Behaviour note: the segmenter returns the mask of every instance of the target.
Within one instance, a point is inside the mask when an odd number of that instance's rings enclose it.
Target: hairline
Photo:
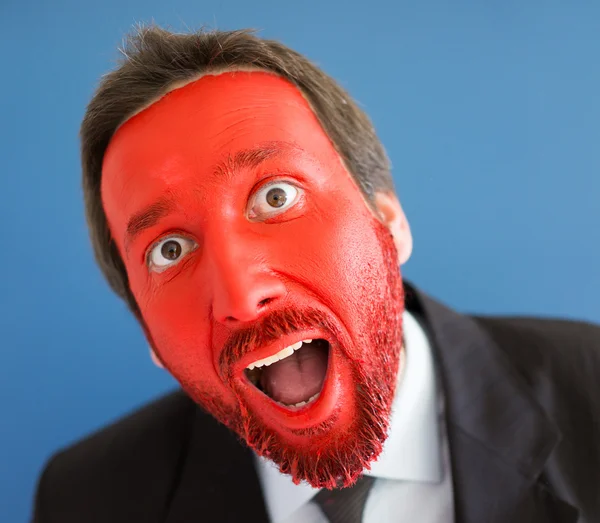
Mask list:
[[[323,126],[313,105],[303,90],[288,79],[274,71],[262,67],[246,66],[219,66],[196,74],[182,80],[176,80],[165,86],[161,93],[125,117],[115,128],[105,150],[108,151],[110,144],[121,127],[133,118],[159,102],[170,93],[194,83],[208,76],[219,76],[223,74],[240,72],[261,73],[265,73],[281,79],[289,84],[300,93],[310,109],[325,136],[331,144],[339,161],[349,177],[358,190],[365,204],[372,214],[381,222],[381,217],[374,208],[376,202],[371,202],[368,197],[361,188],[358,182],[330,136]],[[102,207],[107,220],[107,226],[114,239],[112,228],[108,219],[104,205],[103,198],[101,197]],[[102,167],[100,177],[100,185],[104,183],[103,169]]]
[[[247,66],[219,66],[196,74],[182,80],[175,80],[165,86],[159,94],[124,117],[120,123],[115,128],[109,142],[113,139],[118,130],[130,120],[161,100],[170,93],[198,81],[207,76],[219,76],[226,73],[245,72],[258,72],[270,74],[288,82],[300,92],[309,105],[313,113],[316,115],[314,108],[303,91],[286,78],[271,70],[259,67]]]

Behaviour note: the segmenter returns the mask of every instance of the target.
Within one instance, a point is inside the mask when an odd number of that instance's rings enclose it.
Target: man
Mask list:
[[[599,419],[600,328],[589,324],[535,319],[466,317],[453,312],[403,281],[398,267],[408,260],[412,247],[410,228],[394,190],[387,158],[368,118],[336,83],[300,55],[278,43],[262,40],[245,31],[178,35],[148,27],[130,40],[121,66],[104,78],[89,106],[82,127],[83,182],[88,220],[97,261],[115,292],[126,301],[144,329],[154,359],[177,379],[183,388],[54,456],[40,478],[34,516],[36,522],[303,522],[600,522],[600,426]]]

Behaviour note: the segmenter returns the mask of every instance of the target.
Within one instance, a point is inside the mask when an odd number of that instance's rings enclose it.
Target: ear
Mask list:
[[[150,345],[149,349],[152,362],[159,368],[164,369],[164,365],[157,355],[153,348]]]
[[[380,219],[384,225],[386,225],[392,234],[398,253],[398,262],[401,266],[408,261],[412,252],[413,242],[409,224],[403,210],[397,197],[393,192],[377,192],[375,196],[375,203]]]

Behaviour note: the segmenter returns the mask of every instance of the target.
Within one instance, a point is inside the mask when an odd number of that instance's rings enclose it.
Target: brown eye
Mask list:
[[[167,260],[173,261],[177,259],[181,255],[182,249],[181,244],[174,240],[170,240],[165,242],[162,246],[161,251],[162,256]]]
[[[271,189],[267,192],[266,196],[266,200],[269,205],[275,208],[278,208],[284,205],[287,199],[286,192],[282,189],[278,187]]]
[[[261,221],[283,213],[298,202],[302,193],[301,189],[291,183],[284,181],[270,183],[265,185],[258,190],[252,198],[248,212],[248,217],[253,221]]]
[[[183,258],[197,247],[197,244],[191,239],[179,236],[174,237],[172,236],[161,241],[154,246],[148,255],[148,265],[151,270],[158,272],[178,263]]]

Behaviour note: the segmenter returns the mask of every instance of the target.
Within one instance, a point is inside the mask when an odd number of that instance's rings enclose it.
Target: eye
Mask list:
[[[193,240],[179,236],[172,236],[162,240],[153,246],[149,252],[147,258],[149,267],[157,272],[161,271],[176,264],[190,252],[196,248],[197,244]]]
[[[252,199],[250,209],[248,213],[250,219],[256,220],[265,219],[284,212],[296,203],[300,194],[300,190],[295,186],[290,183],[281,181],[281,182],[270,183],[264,186],[257,191]]]

